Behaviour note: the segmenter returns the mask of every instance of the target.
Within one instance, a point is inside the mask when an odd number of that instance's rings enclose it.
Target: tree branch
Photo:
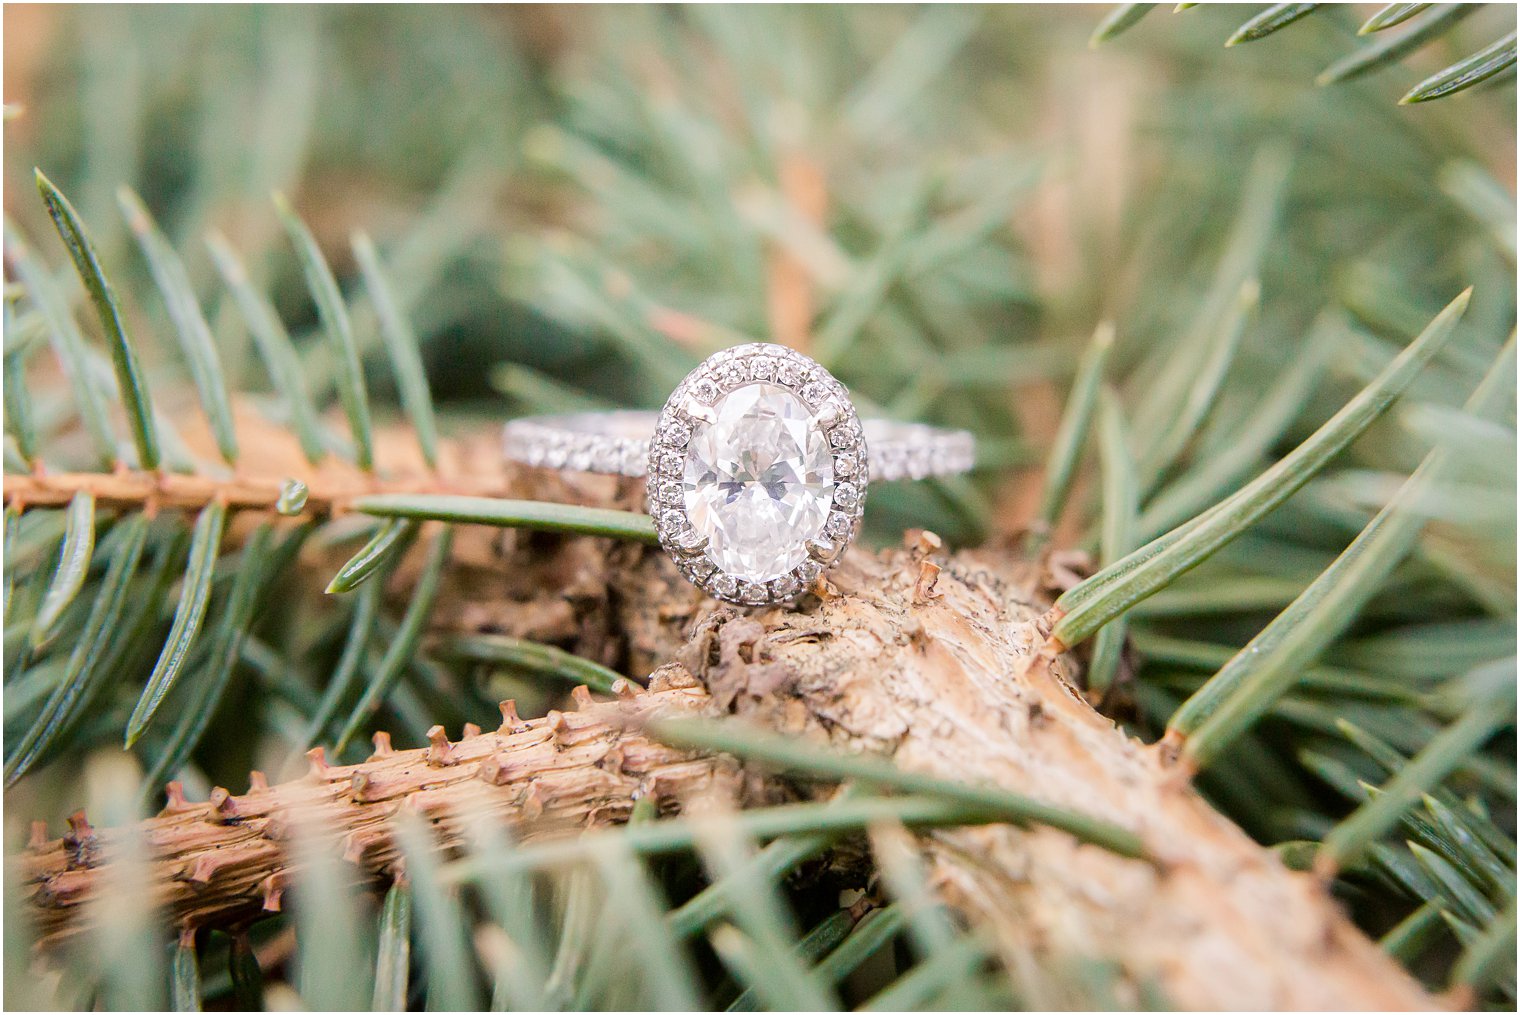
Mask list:
[[[521,720],[512,702],[503,702],[501,728],[487,734],[471,728],[457,743],[448,741],[441,727],[432,728],[429,747],[396,752],[385,733],[375,735],[376,752],[363,764],[329,766],[320,747],[309,752],[310,769],[303,778],[270,787],[260,772],[251,773],[249,791],[235,796],[219,786],[205,803],[188,803],[178,783],[169,784],[169,803],[160,814],[126,830],[94,830],[78,811],[64,837],[49,841],[39,822],[22,864],[42,937],[53,944],[83,929],[90,898],[112,883],[106,869],[132,836],[151,850],[149,899],[180,929],[235,926],[280,909],[298,852],[290,847],[297,825],[341,840],[345,857],[366,878],[390,879],[399,855],[393,829],[398,813],[407,808],[434,823],[444,849],[461,844],[464,816],[495,818],[510,824],[522,838],[626,821],[635,801],[644,795],[669,804],[700,791],[720,767],[714,758],[697,758],[654,742],[628,725],[650,710],[687,712],[707,706],[708,698],[694,680],[671,677],[647,692],[626,680],[619,685],[620,701],[597,703],[579,692],[577,711]]]
[[[923,833],[917,837],[942,898],[968,920],[988,928],[1005,963],[1070,962],[1100,956],[1118,963],[1124,988],[1137,999],[1149,989],[1186,1008],[1428,1008],[1434,1003],[1407,974],[1351,924],[1318,880],[1293,871],[1210,808],[1153,748],[1136,742],[1091,708],[1071,684],[1071,661],[1042,653],[1038,619],[1046,607],[1041,569],[1005,552],[966,553],[932,560],[929,539],[908,550],[852,554],[811,607],[743,612],[692,596],[657,553],[627,546],[616,581],[645,595],[612,595],[609,620],[630,642],[667,652],[672,626],[690,633],[651,679],[651,693],[528,722],[509,721],[506,730],[336,769],[320,766],[302,780],[233,797],[219,790],[210,804],[179,804],[143,826],[155,851],[155,882],[175,917],[192,924],[253,917],[278,900],[288,866],[279,813],[297,803],[318,807],[328,828],[346,835],[349,856],[369,874],[383,874],[396,857],[389,824],[403,805],[439,824],[445,846],[458,841],[455,815],[483,807],[532,834],[626,819],[636,794],[652,792],[669,809],[716,777],[718,761],[690,759],[626,728],[626,721],[664,708],[733,713],[787,735],[890,755],[902,769],[996,786],[1112,822],[1137,833],[1161,865],[1127,859],[1047,828],[981,827]],[[27,862],[34,902],[50,934],[66,934],[111,856],[110,836],[77,828],[61,840],[39,843]],[[750,804],[791,792],[792,782],[758,770],[741,784]],[[565,546],[606,547],[605,541],[565,540]]]

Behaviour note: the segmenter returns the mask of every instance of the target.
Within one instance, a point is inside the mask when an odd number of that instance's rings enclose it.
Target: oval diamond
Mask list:
[[[713,403],[713,421],[696,423],[687,447],[683,471],[684,504],[692,529],[708,539],[707,556],[726,573],[758,583],[781,577],[808,558],[807,542],[818,537],[828,518],[835,487],[834,464],[829,443],[802,399],[784,387],[770,383],[752,383],[734,389]]]

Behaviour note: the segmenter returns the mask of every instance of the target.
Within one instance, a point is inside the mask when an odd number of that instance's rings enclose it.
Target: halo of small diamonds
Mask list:
[[[661,411],[649,446],[647,500],[662,545],[687,579],[719,599],[749,606],[790,601],[807,589],[822,571],[836,564],[859,528],[869,477],[864,431],[845,387],[816,362],[792,349],[758,342],[721,351],[700,364],[676,388]],[[708,538],[695,528],[687,500],[686,464],[694,436],[714,421],[715,410],[730,394],[752,385],[766,385],[766,392],[782,388],[789,407],[805,409],[807,428],[823,438],[815,446],[828,454],[823,464],[832,468],[829,501],[816,535],[793,553],[802,560],[783,574],[760,580],[722,568]]]

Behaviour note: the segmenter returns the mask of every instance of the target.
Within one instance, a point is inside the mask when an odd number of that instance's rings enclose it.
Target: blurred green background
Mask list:
[[[65,265],[30,176],[38,166],[74,199],[122,293],[155,387],[185,386],[167,317],[116,201],[122,183],[140,193],[183,257],[235,390],[267,395],[268,382],[203,240],[211,230],[228,237],[293,334],[317,398],[335,403],[335,365],[269,197],[283,191],[311,226],[351,302],[370,387],[398,420],[381,340],[350,250],[353,229],[374,236],[417,335],[447,432],[470,433],[515,414],[603,404],[654,407],[705,354],[736,341],[776,338],[801,346],[847,382],[864,410],[970,428],[982,442],[981,466],[969,479],[873,490],[870,537],[893,541],[904,526],[925,525],[959,543],[1018,540],[1035,518],[1041,471],[1078,358],[1100,320],[1117,326],[1108,378],[1119,389],[1143,480],[1139,538],[1149,538],[1205,508],[1316,428],[1465,286],[1476,291],[1458,338],[1404,401],[1325,474],[1232,546],[1138,608],[1110,713],[1153,737],[1177,703],[1327,566],[1413,467],[1515,330],[1515,109],[1514,72],[1437,103],[1398,105],[1411,85],[1515,29],[1514,7],[1486,6],[1405,58],[1355,80],[1319,87],[1315,75],[1362,45],[1355,31],[1377,5],[1335,5],[1248,46],[1221,45],[1257,7],[1160,8],[1101,48],[1087,43],[1106,6],[267,7],[8,6],[5,10],[5,213],[53,265]],[[1512,699],[1515,607],[1514,404],[1451,491],[1423,506],[1433,524],[1326,656],[1340,678],[1300,688],[1203,777],[1203,789],[1263,842],[1316,839],[1355,803],[1356,782],[1383,776],[1336,723],[1350,716],[1407,755],[1418,752],[1481,691],[1467,675],[1495,662]],[[1513,733],[1471,756],[1453,784],[1513,837]],[[242,784],[240,768],[284,735],[258,704],[245,746],[207,745],[193,763],[206,783]],[[1367,928],[1381,933],[1431,897],[1384,880],[1341,884]],[[1096,553],[1100,493],[1089,462],[1052,545]],[[1221,331],[1240,327],[1222,380],[1192,418],[1184,408]],[[1232,318],[1236,295],[1257,280],[1260,306]],[[65,430],[67,410],[42,412],[43,429]],[[52,782],[56,807],[71,810],[78,795]],[[1179,444],[1160,431],[1180,417],[1191,421]],[[317,673],[332,646],[308,646]],[[1423,961],[1450,964],[1450,940]],[[111,727],[85,734],[114,751]],[[58,379],[38,362],[39,391]],[[70,467],[67,441],[50,465]],[[67,776],[68,758],[40,780]]]
[[[1486,10],[1413,62],[1333,89],[1314,88],[1314,73],[1352,45],[1359,11],[1325,11],[1257,44],[1223,53],[1220,42],[1248,9],[1158,13],[1096,53],[1085,45],[1103,7],[768,8],[664,7],[165,7],[19,7],[7,12],[5,97],[20,113],[6,127],[6,211],[37,237],[46,233],[28,174],[38,165],[73,197],[118,273],[146,274],[115,204],[119,184],[137,188],[182,252],[204,292],[234,384],[262,383],[229,297],[220,292],[200,237],[215,227],[243,252],[299,338],[315,321],[294,261],[281,246],[267,194],[287,190],[343,276],[353,275],[346,235],[363,226],[382,244],[421,340],[436,394],[462,418],[580,403],[658,404],[673,381],[712,347],[772,335],[766,261],[782,249],[801,263],[816,293],[815,331],[826,361],[865,400],[897,415],[969,426],[983,438],[989,467],[1024,465],[1041,455],[1077,345],[1103,313],[1121,321],[1120,359],[1131,363],[1184,327],[1204,288],[1254,154],[1268,143],[1292,153],[1293,171],[1285,212],[1263,260],[1263,319],[1245,344],[1249,378],[1268,375],[1328,299],[1351,292],[1367,303],[1391,279],[1405,304],[1438,303],[1474,278],[1471,217],[1441,185],[1443,169],[1470,159],[1503,192],[1513,191],[1513,85],[1412,109],[1393,105],[1406,85],[1500,31],[1512,12]],[[1016,527],[1022,487],[997,483],[1002,473],[926,491],[894,490],[874,502],[878,533],[927,518],[961,539]],[[1507,315],[1508,293],[1481,286],[1477,306],[1491,318]],[[798,212],[796,195],[817,192],[813,217]],[[313,342],[314,375],[331,376]]]
[[[1131,364],[1185,327],[1204,291],[1257,149],[1274,144],[1293,160],[1282,224],[1264,251],[1262,319],[1244,345],[1246,383],[1271,373],[1327,300],[1350,294],[1368,303],[1392,279],[1404,304],[1438,303],[1474,279],[1473,219],[1442,185],[1442,170],[1471,162],[1505,193],[1514,178],[1513,86],[1506,84],[1419,108],[1393,104],[1407,84],[1502,30],[1506,11],[1484,11],[1412,62],[1336,88],[1314,88],[1314,73],[1352,45],[1359,11],[1324,11],[1264,41],[1224,53],[1219,44],[1248,9],[1158,13],[1095,53],[1085,43],[1103,7],[572,8],[530,7],[353,8],[37,7],[7,12],[6,97],[20,112],[7,126],[6,210],[35,237],[47,233],[28,175],[38,165],[73,197],[116,272],[145,277],[114,199],[123,182],[141,192],[201,286],[234,383],[255,388],[263,381],[200,239],[215,227],[243,253],[300,340],[315,319],[267,199],[286,190],[347,283],[354,273],[346,236],[360,226],[380,242],[422,341],[436,393],[457,415],[492,416],[572,403],[658,404],[674,379],[713,347],[774,334],[767,261],[783,250],[801,264],[813,290],[815,348],[863,399],[897,415],[971,426],[984,440],[989,467],[1024,465],[1041,455],[1075,351],[1101,314],[1121,323],[1120,361]],[[972,485],[879,498],[880,532],[929,512],[960,537],[1010,530],[1019,520],[1018,494],[989,473]],[[1509,294],[1480,286],[1479,311],[1505,317]],[[315,377],[329,377],[319,344],[309,343]],[[161,329],[158,306],[135,308]]]

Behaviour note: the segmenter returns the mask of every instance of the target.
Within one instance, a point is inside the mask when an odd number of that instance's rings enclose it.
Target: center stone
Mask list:
[[[807,558],[806,542],[821,534],[834,494],[834,467],[828,442],[801,399],[786,388],[770,383],[753,383],[734,390],[714,404],[714,421],[696,423],[686,452],[683,481],[685,507],[693,529],[709,541],[707,553],[715,565],[733,576],[762,582],[782,576]]]

